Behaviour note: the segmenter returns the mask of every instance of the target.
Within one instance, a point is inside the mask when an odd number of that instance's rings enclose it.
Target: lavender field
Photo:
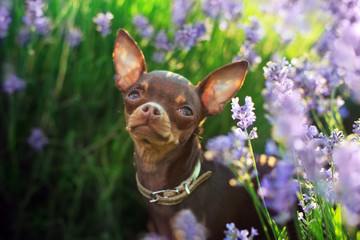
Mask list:
[[[244,186],[250,193],[266,230],[266,239],[289,239],[289,233],[284,223],[294,220],[298,239],[360,239],[360,0],[354,0],[168,0],[0,0],[0,212],[1,216],[0,239],[162,239],[156,235],[146,233],[147,213],[141,197],[136,188],[133,160],[133,144],[125,129],[122,96],[115,86],[112,53],[117,31],[121,28],[126,29],[138,43],[146,59],[149,71],[166,69],[183,75],[195,84],[218,67],[245,58],[250,65],[244,85],[221,115],[209,118],[205,123],[202,141],[206,158],[229,166],[238,175],[231,184]],[[206,239],[204,229],[188,210],[177,216],[174,226],[184,239]],[[280,160],[273,171],[254,186],[250,180],[257,177],[253,153],[265,153]],[[257,239],[257,229],[239,229],[231,222],[224,226],[224,239]]]

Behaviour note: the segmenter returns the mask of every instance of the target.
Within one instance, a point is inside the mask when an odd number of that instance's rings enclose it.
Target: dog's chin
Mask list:
[[[171,132],[167,131],[163,131],[146,124],[143,125],[126,127],[129,132],[133,140],[143,144],[150,145],[166,145],[172,143],[176,143],[179,141],[175,141],[173,136]]]

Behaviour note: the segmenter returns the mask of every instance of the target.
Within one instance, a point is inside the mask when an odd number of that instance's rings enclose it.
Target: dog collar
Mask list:
[[[213,174],[210,170],[206,172],[199,177],[201,168],[201,163],[199,160],[191,176],[180,184],[180,185],[173,189],[169,189],[156,191],[152,191],[142,186],[136,173],[136,177],[137,185],[139,191],[145,198],[149,199],[149,203],[156,203],[162,205],[176,205],[180,203],[189,195],[201,184],[205,181]]]

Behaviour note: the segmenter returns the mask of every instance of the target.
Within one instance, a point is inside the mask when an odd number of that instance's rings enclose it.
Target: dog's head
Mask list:
[[[187,141],[197,128],[204,118],[211,115],[216,115],[222,111],[226,102],[235,95],[242,85],[245,77],[248,65],[247,61],[240,61],[221,67],[210,74],[196,86],[182,76],[168,71],[154,71],[147,73],[146,65],[143,54],[135,42],[125,30],[119,30],[116,41],[113,56],[116,72],[116,85],[123,94],[124,100],[127,129],[135,143],[155,147],[163,151],[168,152],[175,148],[180,144]]]

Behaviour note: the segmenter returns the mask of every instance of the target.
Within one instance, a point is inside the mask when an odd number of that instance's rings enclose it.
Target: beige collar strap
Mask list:
[[[202,183],[208,179],[212,175],[212,171],[208,171],[199,177],[200,172],[201,168],[201,164],[199,160],[193,173],[189,178],[184,181],[177,187],[173,189],[169,189],[156,191],[152,191],[146,188],[140,184],[137,173],[136,176],[137,186],[139,191],[145,198],[149,199],[150,203],[155,203],[163,205],[175,205],[180,203],[198,187]]]

